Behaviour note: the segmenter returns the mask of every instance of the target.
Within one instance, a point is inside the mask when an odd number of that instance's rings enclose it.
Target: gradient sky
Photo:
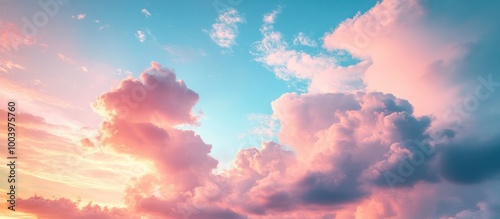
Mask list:
[[[500,118],[500,77],[497,58],[500,54],[499,1],[438,0],[284,1],[217,0],[213,1],[107,1],[43,0],[36,2],[7,0],[0,3],[0,114],[6,115],[7,100],[16,100],[18,107],[18,196],[16,214],[6,210],[4,194],[0,218],[342,218],[435,218],[439,219],[500,218],[500,132],[498,125]],[[6,193],[7,183],[1,179],[0,192]],[[7,175],[7,168],[2,164],[2,177]]]

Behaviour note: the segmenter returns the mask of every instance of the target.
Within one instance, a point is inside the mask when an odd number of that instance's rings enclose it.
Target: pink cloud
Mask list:
[[[430,23],[426,19],[428,9],[423,7],[421,1],[409,0],[401,1],[385,0],[375,6],[364,14],[358,14],[354,17],[343,22],[333,31],[324,36],[324,47],[329,50],[342,49],[357,57],[370,61],[370,66],[363,71],[362,79],[366,86],[367,91],[377,91],[391,93],[408,100],[416,107],[416,113],[420,115],[431,114],[442,116],[443,112],[453,104],[459,97],[457,87],[449,82],[459,77],[456,67],[466,53],[465,44],[476,40],[478,36],[472,33],[464,34],[451,34],[457,31],[448,29],[444,32],[445,27]]]
[[[22,211],[42,216],[58,218],[62,213],[52,208],[40,208],[36,206],[52,205],[64,209],[76,218],[87,216],[91,210],[96,218],[100,217],[130,215],[145,215],[155,218],[327,218],[417,218],[438,216],[438,203],[454,204],[447,199],[456,193],[458,197],[471,196],[467,193],[457,193],[459,186],[444,190],[448,184],[439,184],[438,165],[434,160],[436,156],[427,156],[428,161],[397,185],[390,185],[383,176],[389,171],[399,174],[400,158],[411,159],[417,154],[415,140],[430,141],[429,147],[436,147],[430,136],[430,117],[416,117],[412,104],[391,94],[375,93],[286,93],[272,103],[273,115],[281,124],[278,136],[280,144],[272,142],[263,143],[260,148],[250,148],[241,150],[234,159],[232,167],[215,174],[217,161],[209,155],[212,146],[204,142],[194,131],[177,129],[178,124],[196,124],[196,118],[191,112],[198,99],[198,95],[187,87],[184,82],[177,80],[174,72],[161,67],[155,62],[136,79],[130,77],[125,79],[114,89],[101,95],[93,105],[94,110],[103,117],[98,138],[93,141],[80,137],[74,143],[88,146],[99,145],[143,163],[150,164],[152,168],[127,181],[123,197],[129,210],[105,208],[90,204],[81,208],[68,199],[49,200],[36,196],[22,200],[29,204]],[[475,204],[484,199],[480,194],[472,198],[474,206],[464,202],[448,216],[482,214],[482,210],[474,210]],[[429,201],[437,191],[443,198]],[[33,123],[41,123],[44,119],[33,117]],[[392,188],[396,192],[394,197],[388,195]],[[91,172],[97,176],[105,173]]]
[[[128,78],[120,82],[119,86],[114,90],[100,96],[92,106],[97,113],[108,119],[114,118],[125,119],[130,122],[151,122],[155,124],[160,124],[164,123],[169,125],[188,124],[195,124],[197,119],[190,110],[198,100],[198,94],[186,87],[185,83],[181,80],[177,80],[175,75],[172,71],[162,68],[158,63],[153,62],[148,70],[141,73],[139,79]]]
[[[86,18],[86,14],[84,13],[80,14],[76,15],[77,16],[72,15],[71,18],[79,20],[82,20]]]
[[[23,35],[21,29],[12,23],[3,21],[0,20],[0,54],[12,54],[18,51],[20,47],[32,45],[36,42],[33,38]]]
[[[20,70],[24,70],[25,68],[22,64],[18,63],[18,56],[17,54],[21,48],[32,45],[36,43],[35,39],[23,35],[21,30],[17,26],[10,22],[7,22],[0,20],[0,72],[8,73],[16,69]]]
[[[121,208],[113,208],[103,207],[90,203],[80,208],[78,202],[74,202],[68,199],[63,198],[55,199],[46,199],[40,196],[35,196],[25,199],[18,199],[19,210],[25,212],[29,212],[36,215],[39,218],[43,218],[64,219],[68,218],[81,219],[91,218],[100,219],[137,219],[141,217],[132,215],[127,209]]]

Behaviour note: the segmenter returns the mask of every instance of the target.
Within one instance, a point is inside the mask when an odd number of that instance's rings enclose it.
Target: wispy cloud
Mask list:
[[[23,35],[21,29],[16,26],[12,23],[8,22],[2,22],[0,19],[0,72],[8,73],[14,69],[24,70],[23,65],[18,63],[18,56],[16,55],[22,47],[30,46],[36,44],[36,39]]]
[[[240,15],[238,11],[234,9],[230,9],[222,14],[220,14],[216,21],[212,26],[212,29],[208,32],[212,40],[218,45],[223,48],[230,48],[237,43],[235,40],[237,36],[238,32],[238,28],[237,24],[245,22],[244,18]]]
[[[174,61],[177,61],[183,63],[189,62],[198,57],[201,57],[206,56],[206,52],[204,50],[200,49],[196,49],[190,46],[174,45],[168,44],[170,45],[166,45],[162,48],[172,56]]]
[[[146,17],[150,17],[151,15],[149,11],[147,9],[143,8],[141,11],[141,13],[143,13]]]
[[[75,64],[75,62],[69,57],[68,57],[65,55],[61,53],[58,53],[57,55],[60,60],[69,64]]]
[[[13,69],[17,69],[24,70],[24,67],[21,65],[10,60],[4,60],[0,59],[0,72],[8,73]]]
[[[295,38],[293,42],[294,45],[300,45],[312,47],[316,47],[317,45],[317,43],[313,40],[306,36],[303,32],[299,32],[299,33]]]
[[[312,54],[303,51],[292,49],[284,38],[281,32],[274,30],[274,23],[280,10],[279,8],[268,14],[264,15],[264,23],[260,30],[264,38],[255,44],[255,49],[253,52],[256,57],[256,61],[262,62],[264,66],[274,73],[279,78],[294,83],[298,80],[310,82],[308,90],[316,92],[345,91],[353,91],[362,90],[364,86],[362,79],[362,70],[367,67],[368,62],[362,62],[353,67],[345,68],[337,65],[337,61],[335,57],[324,53]],[[299,33],[299,37],[310,45],[314,45],[304,35]],[[300,39],[297,39],[297,43],[300,43]]]

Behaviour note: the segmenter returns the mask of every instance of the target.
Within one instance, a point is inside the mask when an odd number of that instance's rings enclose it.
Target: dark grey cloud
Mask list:
[[[452,182],[464,184],[479,183],[496,176],[500,171],[500,137],[484,141],[473,139],[451,143],[445,146],[441,156],[440,165],[441,175],[446,179]]]

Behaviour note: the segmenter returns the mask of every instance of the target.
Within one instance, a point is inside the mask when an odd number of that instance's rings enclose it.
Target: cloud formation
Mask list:
[[[198,125],[199,117],[192,112],[200,96],[177,77],[174,72],[154,62],[136,78],[131,76],[123,80],[113,89],[100,95],[91,106],[103,119],[95,139],[81,138],[75,143],[89,149],[98,146],[150,167],[126,181],[124,192],[125,208],[107,208],[89,204],[79,209],[78,204],[65,198],[51,200],[37,196],[21,200],[22,210],[43,217],[59,218],[64,213],[74,217],[117,218],[143,216],[154,218],[361,218],[365,219],[388,218],[498,218],[500,205],[498,180],[500,169],[500,144],[497,127],[482,133],[461,127],[482,127],[486,115],[491,120],[496,120],[498,103],[494,93],[498,84],[494,76],[478,78],[481,73],[466,71],[483,69],[485,73],[495,72],[492,48],[496,48],[497,31],[498,27],[487,22],[477,31],[451,38],[446,27],[455,35],[463,25],[448,20],[465,14],[454,11],[463,8],[471,8],[471,3],[448,1],[437,3],[424,0],[384,0],[363,14],[359,13],[342,23],[334,30],[325,34],[323,48],[330,51],[311,54],[293,47],[274,26],[280,9],[265,15],[261,29],[262,39],[254,45],[255,59],[281,78],[287,80],[305,80],[309,82],[307,93],[285,93],[271,103],[273,119],[280,123],[276,142],[267,141],[258,146],[239,150],[230,168],[217,171],[218,161],[209,155],[212,147],[192,130],[180,129],[180,125]],[[232,9],[220,14],[209,35],[220,47],[229,48],[235,44],[238,23],[244,22],[236,10]],[[457,112],[474,119],[476,126],[469,126],[465,119],[458,121],[458,127],[443,123],[443,113],[457,102],[478,104],[470,110]],[[362,60],[348,66],[341,66],[336,55],[340,50]],[[472,9],[477,13],[494,7],[499,3],[491,3]],[[307,45],[307,38],[300,32],[293,44]],[[486,16],[464,26],[467,30],[486,20]],[[274,124],[269,124],[264,134],[274,131]],[[33,117],[33,123],[41,123],[42,119]],[[475,96],[463,95],[464,91],[471,91]]]
[[[238,24],[245,23],[245,20],[239,13],[236,9],[231,8],[225,11],[219,15],[215,22],[212,26],[212,29],[208,33],[213,42],[214,42],[222,48],[229,49],[236,44],[236,40],[238,32]]]
[[[82,20],[86,18],[86,14],[84,13],[80,14],[76,15],[77,16],[72,15],[71,18],[79,20]]]
[[[294,38],[293,43],[295,45],[300,45],[312,47],[316,47],[317,45],[315,41],[306,36],[303,32],[299,32],[299,34]]]
[[[35,214],[39,218],[44,218],[63,219],[67,218],[82,219],[90,218],[101,219],[139,219],[139,216],[133,216],[127,209],[121,208],[113,208],[103,207],[89,203],[79,209],[78,203],[65,198],[53,199],[47,199],[36,195],[27,199],[20,199],[18,202],[19,210]]]
[[[142,12],[145,16],[146,17],[150,17],[151,15],[149,11],[147,9],[143,8],[141,11],[141,14]]]
[[[263,63],[265,67],[274,72],[278,78],[289,81],[294,79],[310,81],[310,85],[307,89],[311,92],[326,92],[353,91],[362,90],[365,86],[361,78],[361,74],[368,65],[370,61],[364,61],[353,67],[343,67],[338,65],[337,59],[329,55],[322,53],[312,55],[303,51],[294,49],[283,39],[284,37],[281,32],[274,30],[274,23],[280,11],[281,10],[277,10],[265,15],[264,23],[260,29],[263,39],[256,43],[253,53],[256,56],[255,60]]]

